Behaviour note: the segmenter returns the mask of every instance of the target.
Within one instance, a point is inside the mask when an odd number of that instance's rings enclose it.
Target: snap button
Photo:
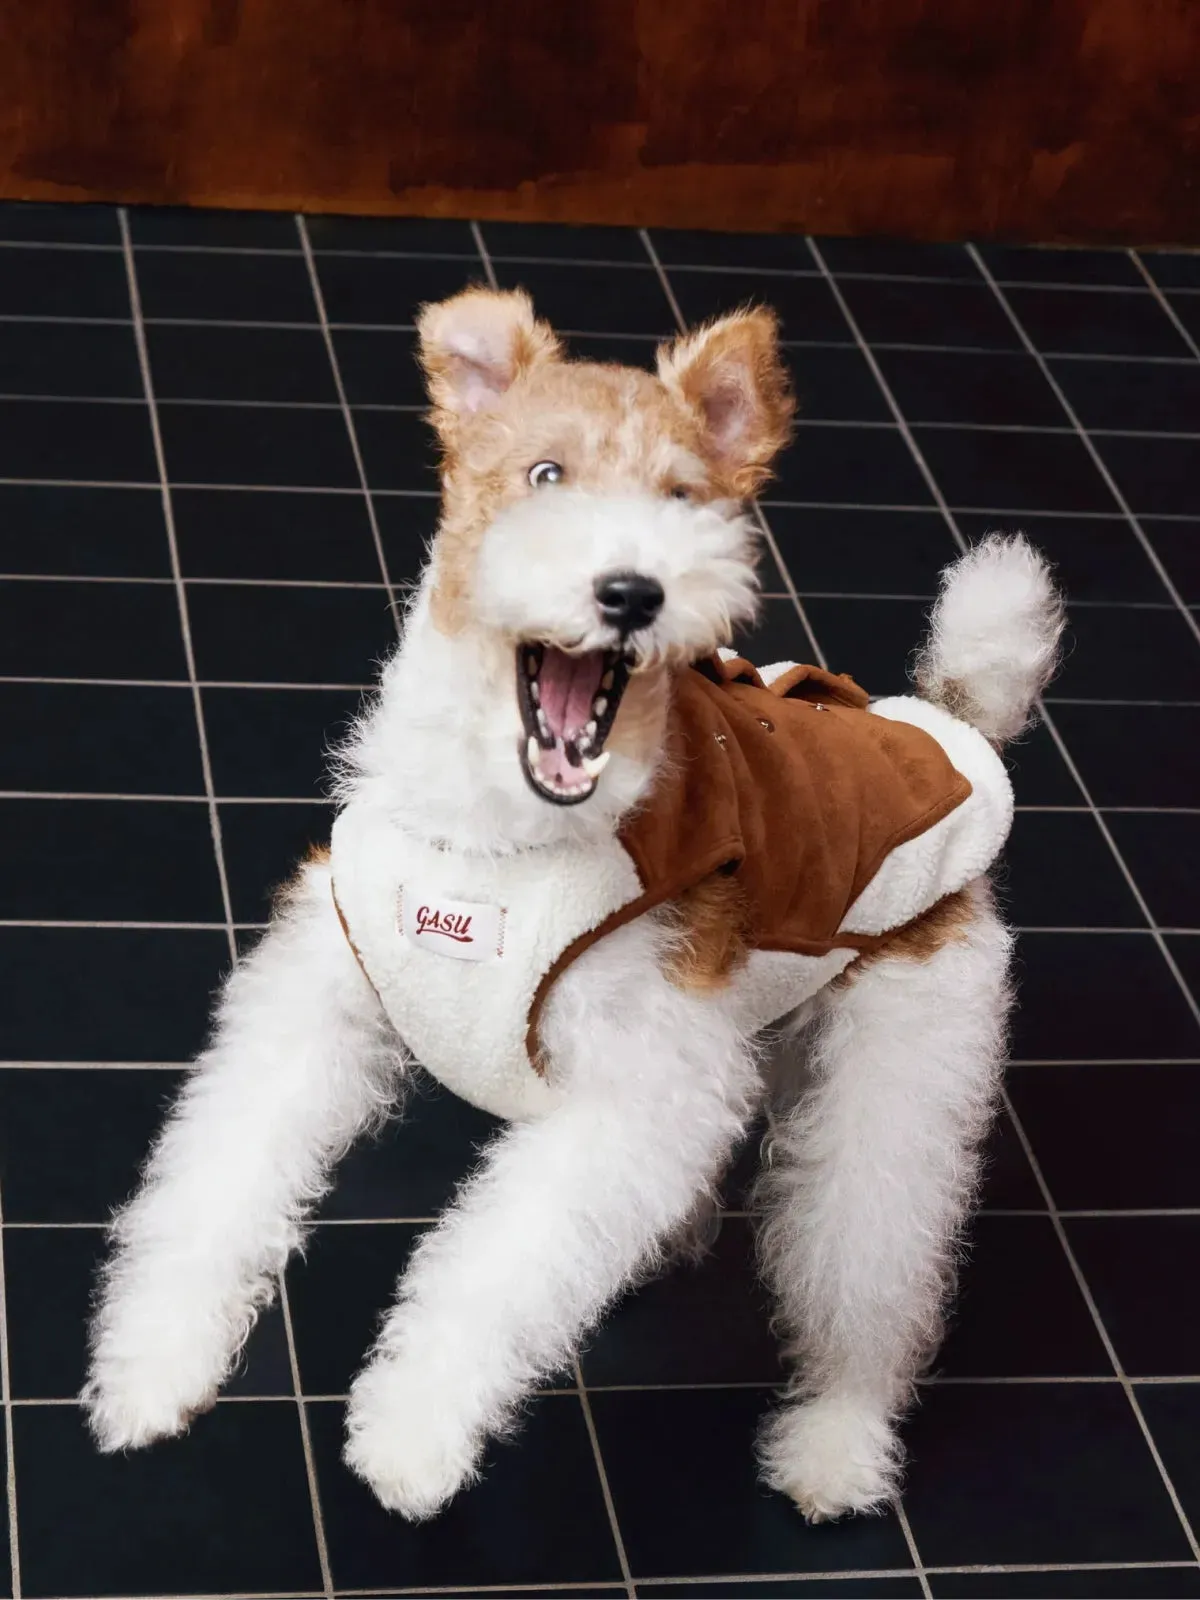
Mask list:
[[[772,734],[775,730],[775,726],[773,722],[766,718],[758,718],[759,725],[767,732]]]
[[[728,742],[727,737],[723,732],[718,731],[714,733],[714,737],[717,743],[722,746],[726,746]]]

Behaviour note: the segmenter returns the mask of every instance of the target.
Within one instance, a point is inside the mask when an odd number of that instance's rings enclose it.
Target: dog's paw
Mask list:
[[[452,1398],[439,1385],[401,1360],[382,1358],[372,1362],[353,1383],[347,1415],[346,1465],[371,1488],[383,1506],[414,1522],[432,1517],[463,1487],[477,1477],[483,1439],[463,1424]]]
[[[165,1369],[160,1362],[130,1363],[100,1360],[95,1364],[79,1396],[91,1433],[100,1452],[107,1453],[142,1448],[156,1441],[184,1433],[196,1415],[210,1409],[216,1403],[217,1385],[201,1387],[181,1380],[178,1373]]]
[[[902,1454],[894,1430],[877,1409],[851,1399],[829,1396],[789,1405],[769,1417],[759,1437],[759,1456],[765,1482],[789,1496],[809,1522],[826,1521],[847,1513],[876,1512],[895,1497]]]

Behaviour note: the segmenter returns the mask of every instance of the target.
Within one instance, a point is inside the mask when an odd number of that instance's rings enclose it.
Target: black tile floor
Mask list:
[[[1200,902],[1200,256],[377,220],[5,206],[0,216],[0,827],[7,844],[0,886],[0,1131],[4,1245],[0,1342],[8,1484],[3,1591],[25,1596],[504,1594],[687,1596],[1200,1596],[1200,1515]],[[1004,887],[1021,939],[1022,1000],[991,1170],[951,1333],[907,1433],[913,1460],[901,1513],[813,1529],[754,1481],[750,1439],[781,1373],[752,1266],[742,1161],[711,1259],[652,1284],[619,1308],[583,1354],[578,1382],[539,1398],[518,1441],[496,1450],[483,1484],[418,1529],[384,1514],[339,1462],[341,1398],[414,1236],[446,1202],[490,1122],[431,1089],[405,1125],[349,1157],[280,1307],[265,1316],[227,1398],[181,1442],[116,1461],[94,1454],[72,1401],[83,1374],[85,1307],[105,1217],[128,1191],[164,1104],[204,1034],[212,986],[265,918],[269,890],[329,824],[321,764],[392,640],[392,602],[415,578],[436,505],[410,326],[417,301],[486,280],[528,286],[582,354],[645,361],[679,323],[755,297],[779,306],[803,408],[796,445],[762,508],[768,547],[761,658],[817,656],[883,693],[899,688],[941,565],[989,528],[1024,528],[1057,562],[1072,604],[1074,647],[1040,728],[1015,754],[1019,810]]]

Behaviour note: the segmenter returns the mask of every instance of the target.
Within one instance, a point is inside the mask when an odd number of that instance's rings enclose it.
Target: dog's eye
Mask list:
[[[564,470],[558,463],[551,461],[540,461],[528,470],[528,480],[533,487],[538,488],[549,486],[561,482],[564,476]]]
[[[671,498],[683,501],[689,501],[692,497],[691,491],[687,486],[677,484],[668,491]]]

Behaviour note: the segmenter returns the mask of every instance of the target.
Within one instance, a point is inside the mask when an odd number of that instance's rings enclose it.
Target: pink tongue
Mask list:
[[[538,680],[541,707],[553,732],[563,741],[578,735],[591,717],[591,708],[599,688],[604,666],[604,654],[598,650],[579,656],[570,656],[551,646],[547,646]]]

